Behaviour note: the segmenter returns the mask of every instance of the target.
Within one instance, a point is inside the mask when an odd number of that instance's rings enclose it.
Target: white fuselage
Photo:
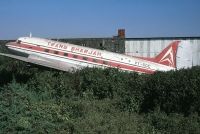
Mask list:
[[[59,61],[72,66],[71,67],[79,68],[86,67],[111,67],[118,68],[124,70],[133,71],[143,73],[151,74],[155,72],[156,71],[167,71],[171,70],[175,68],[154,62],[139,58],[127,56],[125,55],[101,50],[75,45],[69,43],[65,43],[46,39],[29,37],[20,37],[15,43],[7,45],[9,49],[15,50],[15,51],[23,53],[30,55],[38,55],[39,57],[43,57],[47,59],[55,61]]]

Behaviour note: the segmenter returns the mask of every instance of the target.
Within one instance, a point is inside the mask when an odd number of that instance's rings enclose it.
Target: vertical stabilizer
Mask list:
[[[154,61],[160,64],[161,64],[175,68],[176,68],[176,57],[178,45],[180,42],[181,41],[175,41],[173,42],[167,47],[159,54],[155,57]]]

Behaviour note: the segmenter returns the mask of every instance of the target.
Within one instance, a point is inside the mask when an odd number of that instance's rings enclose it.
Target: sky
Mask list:
[[[34,37],[51,38],[90,38],[109,37],[116,36],[118,28],[122,28],[126,30],[126,37],[131,38],[160,37],[183,37],[200,36],[200,0],[0,0],[0,40],[9,39],[15,39],[22,36],[29,36],[30,31]]]

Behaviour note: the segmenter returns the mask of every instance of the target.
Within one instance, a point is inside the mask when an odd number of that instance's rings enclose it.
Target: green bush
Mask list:
[[[200,118],[197,114],[193,114],[188,117],[184,117],[184,116],[180,114],[176,114],[172,113],[168,115],[165,113],[158,112],[154,112],[146,115],[146,120],[154,129],[156,133],[169,134],[169,133],[176,134],[186,134],[190,133],[192,134],[196,134],[200,133]]]
[[[155,74],[150,77],[149,78],[144,86],[143,91],[144,99],[141,111],[151,111],[157,109],[159,109],[167,113],[181,113],[185,115],[188,115],[195,112],[200,112],[200,97],[199,99],[200,93],[200,68],[198,67],[194,67],[191,69],[184,69],[177,71],[172,71],[164,73],[163,72],[159,72]]]
[[[1,101],[0,106],[0,120],[1,120],[0,124],[1,132],[4,133],[13,133],[17,132],[26,133],[58,133],[71,132],[70,126],[69,113],[63,109],[65,109],[62,104],[58,104],[53,100],[49,100],[41,101],[41,95],[33,91],[28,91],[28,86],[23,84],[19,84],[14,81],[13,82],[4,87],[1,91],[0,98]]]
[[[158,72],[153,75],[143,75],[135,73],[124,72],[117,69],[111,69],[87,68],[71,72],[63,72],[38,66],[27,66],[28,64],[6,58],[0,58],[0,117],[0,127],[1,133],[137,133],[181,133],[199,133],[200,119],[200,67],[194,67],[191,69],[184,69],[176,71],[162,72]]]

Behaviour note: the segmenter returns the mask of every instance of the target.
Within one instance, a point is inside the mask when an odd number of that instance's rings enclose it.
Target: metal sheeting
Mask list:
[[[127,55],[136,56],[149,57],[153,57],[155,56],[168,45],[171,41],[169,40],[131,40],[133,41],[128,40],[126,41],[125,42],[125,54]]]
[[[199,44],[197,44],[195,43],[192,47],[192,64],[193,66],[200,65],[200,41]]]
[[[157,55],[174,40],[178,40],[189,43],[191,46],[184,47],[183,46],[184,50],[180,48],[179,51],[178,55],[177,53],[177,68],[178,68],[200,65],[200,39],[198,38],[194,39],[196,38],[189,39],[191,38],[185,39],[186,38],[180,39],[154,39],[150,38],[152,39],[129,39],[125,41],[125,53],[126,55],[144,57],[154,57]],[[187,63],[186,61],[187,57],[189,58],[189,54],[193,54],[192,55],[191,59],[188,59]],[[184,57],[182,59],[178,58],[178,57],[182,57],[180,56]],[[184,55],[179,53],[186,53]],[[192,51],[193,52],[188,52],[188,51]],[[181,44],[184,45],[184,44],[185,43]],[[193,61],[188,61],[191,60]],[[189,48],[190,47],[192,48]],[[181,51],[183,52],[180,52]],[[190,64],[192,65],[189,65]]]
[[[192,59],[193,61],[192,54],[193,56],[192,52],[193,54],[192,49],[193,51],[192,46],[194,46],[189,43],[191,42],[183,41],[179,44],[177,53],[176,57],[176,61],[177,69],[184,68],[192,67]]]

